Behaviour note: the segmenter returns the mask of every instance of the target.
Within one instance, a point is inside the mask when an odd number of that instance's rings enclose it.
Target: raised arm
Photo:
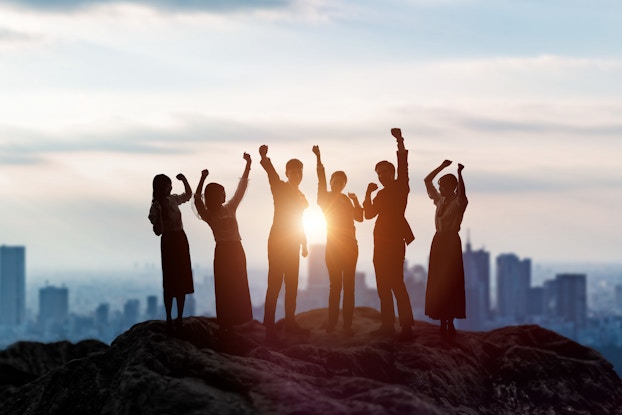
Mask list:
[[[243,155],[243,157],[246,162],[245,169],[242,176],[239,181],[238,186],[234,195],[229,202],[229,206],[233,207],[233,209],[237,209],[237,207],[241,201],[246,191],[248,184],[248,179],[250,171],[251,163],[251,157],[246,151]]]
[[[375,183],[369,183],[366,191],[366,195],[363,204],[364,211],[364,215],[365,219],[371,219],[375,217],[378,213],[377,208],[373,203],[371,196],[372,193],[378,189],[378,185]]]
[[[451,165],[452,161],[448,160],[444,160],[440,165],[429,173],[424,179],[425,186],[428,194],[431,199],[435,200],[438,198],[439,194],[433,183],[434,178],[445,168],[450,165]]]
[[[259,153],[261,158],[260,160],[260,164],[266,172],[268,176],[269,181],[271,184],[276,181],[280,180],[279,176],[271,162],[270,158],[267,157],[268,149],[268,145],[261,145],[259,149]]]
[[[322,206],[325,196],[327,192],[327,184],[325,170],[323,165],[321,161],[321,156],[319,146],[315,145],[312,148],[313,153],[316,155],[316,162],[317,160],[316,166],[318,181],[318,194],[317,201],[318,205]]]
[[[352,202],[354,206],[353,215],[353,219],[359,222],[363,222],[364,211],[363,207],[360,204],[356,195],[356,194],[352,193],[348,193],[348,196]]]
[[[200,180],[194,195],[194,202],[196,210],[201,219],[207,222],[209,216],[208,211],[203,201],[202,196],[204,182],[207,177],[209,173],[207,169],[204,169],[201,174]]]
[[[186,202],[189,201],[192,196],[192,191],[191,187],[189,183],[184,175],[180,173],[175,177],[179,180],[184,184],[184,193],[180,195],[171,195],[175,200],[178,205]]]
[[[464,165],[463,165],[459,163],[458,166],[458,181],[457,194],[457,198],[460,202],[461,203],[467,204],[468,200],[466,194],[465,186],[462,174],[462,170],[464,169]]]
[[[397,180],[408,183],[408,152],[405,148],[404,141],[400,128],[392,128],[391,131],[392,136],[396,139],[397,145]]]

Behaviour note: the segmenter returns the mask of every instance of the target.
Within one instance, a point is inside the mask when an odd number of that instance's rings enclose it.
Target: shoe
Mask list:
[[[286,322],[285,325],[285,331],[290,334],[293,334],[306,335],[310,334],[310,330],[302,327],[294,320],[295,321]]]
[[[394,326],[382,325],[379,328],[371,332],[372,337],[373,336],[385,336],[387,337],[394,336],[395,332]]]
[[[403,326],[399,335],[398,336],[398,340],[403,341],[412,340],[414,337],[413,330],[412,332],[412,327],[409,325],[405,326]]]
[[[177,318],[176,320],[175,318],[175,326],[176,330],[178,330],[182,328],[182,325],[183,323],[181,318]]]
[[[168,334],[172,334],[173,330],[173,321],[169,319],[170,320],[166,320],[166,330]]]

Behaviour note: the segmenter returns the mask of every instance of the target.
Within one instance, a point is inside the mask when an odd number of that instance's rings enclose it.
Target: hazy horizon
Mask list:
[[[27,270],[131,269],[137,264],[160,264],[159,242],[147,220],[153,175],[163,172],[173,178],[175,193],[183,189],[173,176],[182,171],[194,189],[203,168],[232,195],[244,166],[243,151],[254,157],[248,192],[237,213],[250,269],[267,266],[267,239],[272,217],[272,200],[257,150],[264,143],[280,175],[288,158],[297,157],[305,163],[302,190],[310,202],[308,231],[310,242],[322,242],[320,211],[314,202],[317,183],[312,145],[319,144],[327,171],[344,170],[349,179],[346,189],[363,198],[368,182],[378,182],[372,166],[381,159],[395,161],[395,143],[388,129],[401,126],[409,152],[411,193],[406,213],[417,239],[406,249],[409,263],[426,264],[434,228],[434,207],[424,192],[423,177],[446,158],[465,165],[464,175],[470,203],[464,218],[461,235],[464,244],[469,230],[473,247],[491,250],[491,257],[508,252],[540,262],[621,263],[622,153],[622,57],[618,45],[622,4],[606,0],[592,2],[456,0],[323,1],[179,2],[53,0],[46,2],[19,0],[0,2],[0,48],[3,98],[0,102],[0,158],[1,168],[0,244],[26,246]],[[194,265],[211,268],[214,242],[208,225],[198,220],[189,203],[181,207]],[[373,221],[356,226],[360,249],[359,269],[371,273]]]

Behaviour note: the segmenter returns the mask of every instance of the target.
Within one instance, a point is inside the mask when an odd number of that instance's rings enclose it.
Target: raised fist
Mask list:
[[[399,139],[403,139],[402,135],[401,130],[400,128],[392,128],[391,131],[392,136],[399,140]]]
[[[378,189],[378,185],[375,183],[369,183],[367,188],[367,192],[369,193],[377,190]]]

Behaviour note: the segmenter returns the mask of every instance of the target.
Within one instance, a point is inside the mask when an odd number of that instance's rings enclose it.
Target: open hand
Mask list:
[[[301,255],[306,258],[308,255],[308,250],[306,244],[303,244],[302,246],[302,250]]]

